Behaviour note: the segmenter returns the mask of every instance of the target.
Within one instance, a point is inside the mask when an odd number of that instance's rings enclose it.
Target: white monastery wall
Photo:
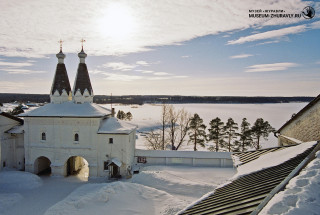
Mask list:
[[[131,132],[131,133],[126,135],[124,134],[100,134],[99,156],[99,160],[98,171],[101,172],[102,176],[109,176],[109,171],[104,169],[104,162],[110,161],[114,158],[122,162],[120,169],[120,174],[124,176],[129,174],[128,170],[131,170],[131,165],[133,162],[135,143],[134,139],[135,137],[135,132]],[[109,143],[109,138],[113,138],[113,143]]]
[[[21,134],[13,134],[3,133],[5,132],[11,128],[17,125],[21,125],[16,121],[0,115],[0,159],[1,163],[0,166],[0,170],[4,168],[5,167],[13,168],[17,168],[19,170],[23,170],[24,168],[24,144],[23,135]]]
[[[69,158],[73,156],[80,156],[87,160],[89,164],[89,172],[90,176],[98,176],[97,167],[97,154],[98,136],[97,131],[99,127],[100,118],[74,118],[32,117],[27,117],[25,120],[25,144],[29,147],[26,147],[26,170],[30,172],[35,172],[34,163],[38,157],[45,156],[51,161],[52,175],[66,175],[66,163]],[[77,132],[79,136],[79,141],[75,141],[74,137]],[[42,133],[45,133],[46,137],[45,140],[42,140]]]
[[[205,152],[195,151],[197,152],[191,151],[171,151],[145,150],[141,150],[135,149],[135,164],[144,163],[148,165],[179,165],[200,166],[223,167],[233,167],[233,162],[231,157],[231,153],[227,152]]]
[[[281,135],[283,135],[289,137],[294,138],[303,142],[314,141],[320,140],[320,102],[318,102],[296,119],[294,120],[289,124],[281,130]],[[279,145],[283,145],[294,144],[294,142],[293,142],[288,139],[284,137],[279,136]]]

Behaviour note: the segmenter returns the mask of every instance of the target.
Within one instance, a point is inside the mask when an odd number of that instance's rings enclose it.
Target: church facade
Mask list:
[[[93,103],[93,91],[85,59],[87,55],[82,49],[78,56],[80,61],[78,67],[76,78],[74,84],[73,91],[71,88],[66,68],[64,62],[65,56],[61,49],[57,55],[58,61],[55,74],[50,93],[50,103],[29,112],[19,115],[24,118],[23,128],[24,132],[25,170],[36,174],[47,171],[51,171],[51,175],[62,176],[70,175],[75,173],[85,166],[89,167],[89,177],[96,177],[104,176],[113,177],[130,177],[133,162],[136,137],[136,126],[118,119],[114,115],[114,110],[110,110]]]

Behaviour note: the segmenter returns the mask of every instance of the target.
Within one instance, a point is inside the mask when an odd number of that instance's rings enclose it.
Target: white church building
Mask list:
[[[80,60],[74,85],[73,90],[71,89],[67,72],[64,62],[65,55],[62,50],[57,54],[58,62],[50,93],[50,103],[28,112],[18,115],[24,119],[23,127],[24,137],[23,135],[25,171],[31,172],[37,174],[45,171],[57,176],[67,176],[76,173],[86,164],[89,168],[89,177],[96,177],[104,176],[111,177],[130,177],[132,173],[132,166],[134,162],[134,156],[136,137],[136,126],[118,119],[114,115],[114,110],[110,110],[93,103],[93,91],[85,59],[87,55],[82,49],[78,56]]]

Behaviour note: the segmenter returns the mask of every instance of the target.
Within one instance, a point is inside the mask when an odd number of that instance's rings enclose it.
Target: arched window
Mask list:
[[[46,140],[46,133],[44,132],[42,132],[41,136],[41,140]]]
[[[75,133],[74,137],[74,141],[79,141],[79,134],[77,133]]]

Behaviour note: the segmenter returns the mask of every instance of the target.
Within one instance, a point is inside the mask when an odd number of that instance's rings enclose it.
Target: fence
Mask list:
[[[150,165],[181,165],[200,166],[223,167],[233,167],[233,162],[231,157],[231,153],[227,152],[218,152],[196,151],[172,151],[150,150],[143,150],[135,149],[135,164],[144,163]]]

